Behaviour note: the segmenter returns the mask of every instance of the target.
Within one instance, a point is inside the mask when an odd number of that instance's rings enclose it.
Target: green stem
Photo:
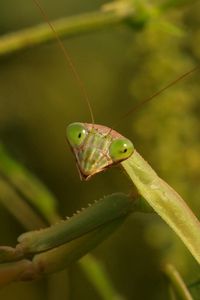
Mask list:
[[[85,33],[91,32],[112,26],[123,22],[131,18],[134,18],[133,7],[129,4],[125,3],[124,6],[116,6],[115,8],[113,3],[113,9],[103,10],[103,9],[95,12],[87,13],[77,16],[62,18],[53,22],[52,23],[60,37],[69,37],[74,36]],[[25,29],[5,35],[0,38],[0,55],[3,55],[11,53],[41,44],[51,40],[55,40],[55,36],[48,24],[43,24]]]
[[[170,300],[177,300],[176,296],[171,284],[169,286],[169,296]]]
[[[30,204],[30,206],[35,208],[43,217],[47,222],[53,223],[60,219],[56,213],[56,209],[57,201],[47,188],[31,173],[23,166],[18,162],[11,157],[4,148],[2,144],[0,144],[0,175],[2,174],[4,181],[6,180],[10,190],[13,190],[13,194],[14,193],[21,197],[23,201],[26,205]],[[22,219],[27,223],[23,223],[28,230],[33,229],[33,227],[38,228],[29,218],[24,218]],[[19,221],[21,222],[23,214],[19,215],[20,210],[16,207],[12,206],[7,203],[9,210],[16,210],[17,214],[20,218]],[[3,195],[0,195],[0,200],[4,200],[2,199]],[[28,225],[30,223],[31,227]],[[14,203],[17,201],[16,199]]]
[[[46,225],[43,221],[34,211],[28,204],[28,203],[23,200],[17,192],[13,189],[9,183],[0,176],[0,204],[4,205],[5,208],[13,215],[18,219],[23,226],[29,228],[27,229],[32,230],[38,228],[42,228]]]
[[[125,299],[120,295],[118,294],[114,288],[113,288],[107,273],[105,269],[104,268],[103,264],[92,256],[92,255],[88,254],[82,258],[79,262],[84,272],[89,280],[93,285],[99,293],[104,300],[120,300]]]
[[[193,298],[191,295],[179,273],[174,266],[170,264],[166,264],[163,270],[165,274],[169,280],[178,297],[182,300],[193,300]]]

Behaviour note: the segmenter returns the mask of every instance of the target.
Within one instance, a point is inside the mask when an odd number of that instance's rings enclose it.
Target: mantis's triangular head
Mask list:
[[[75,156],[78,169],[82,180],[88,180],[89,178],[97,173],[101,172],[115,164],[127,159],[133,154],[134,148],[132,142],[114,130],[113,130],[106,126],[86,123],[72,123],[67,126],[67,139],[72,150]]]

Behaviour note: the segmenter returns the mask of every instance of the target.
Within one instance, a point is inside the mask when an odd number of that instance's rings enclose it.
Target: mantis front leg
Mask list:
[[[119,193],[105,197],[67,220],[58,222],[50,227],[37,231],[31,231],[21,235],[18,239],[18,244],[16,248],[8,247],[0,247],[0,287],[12,281],[31,280],[38,278],[46,274],[49,274],[65,268],[91,250],[100,243],[118,227],[134,209],[134,202],[129,196]]]
[[[156,173],[151,167],[139,154],[135,149],[133,155],[127,160],[126,160],[121,163],[126,172],[134,184],[137,188],[139,192],[148,202],[154,209],[169,225],[177,234],[179,236],[198,262],[200,263],[200,223],[197,218],[186,204],[179,194],[156,174]]]

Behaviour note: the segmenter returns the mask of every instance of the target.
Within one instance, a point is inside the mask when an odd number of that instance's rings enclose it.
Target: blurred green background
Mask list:
[[[70,70],[66,70],[63,56],[54,42],[0,58],[0,130],[1,140],[7,147],[11,154],[41,179],[59,200],[58,209],[62,216],[71,215],[74,211],[107,194],[119,191],[129,192],[132,187],[120,169],[114,168],[105,173],[98,175],[88,182],[80,182],[74,160],[65,139],[65,129],[67,124],[76,121],[90,122],[87,106],[81,96]],[[188,1],[187,5],[180,5],[163,13],[162,18],[182,29],[183,35],[173,34],[162,24],[153,20],[139,31],[124,25],[112,27],[66,40],[66,44],[89,93],[96,123],[103,124],[112,127],[120,117],[135,105],[186,71],[198,64],[200,56],[200,1]],[[182,195],[198,217],[200,216],[200,132],[199,71],[170,89],[165,93],[130,116],[121,120],[117,130],[132,140],[136,148],[158,173],[165,180]],[[139,215],[130,218],[120,229],[92,253],[102,261],[116,289],[127,299],[150,300],[167,299],[167,287],[165,279],[160,271],[160,266],[163,258],[175,263],[188,284],[199,278],[200,273],[197,264],[183,245],[163,221],[156,215],[147,216]],[[33,283],[17,283],[0,291],[0,299],[8,300],[13,298],[34,300],[47,299],[100,299],[95,290],[87,280],[77,264],[69,269],[67,280],[51,288],[46,279]],[[39,13],[31,0],[27,1],[2,0],[0,4],[0,34],[4,34],[42,22]],[[96,10],[106,1],[97,0],[54,1],[42,0],[45,9],[51,19]],[[17,236],[25,230],[1,205],[0,210],[0,244],[15,245]],[[198,300],[198,292],[194,291],[192,291]]]

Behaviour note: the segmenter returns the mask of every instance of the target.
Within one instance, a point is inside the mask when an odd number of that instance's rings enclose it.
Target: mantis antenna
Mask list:
[[[120,119],[120,121],[132,113],[136,111],[142,106],[148,102],[152,100],[158,96],[159,95],[163,93],[169,88],[176,84],[183,79],[188,76],[200,69],[200,67],[199,65],[184,73],[174,80],[172,81],[167,85],[151,95],[151,96],[145,99],[141,102],[136,105],[122,116]]]
[[[94,117],[91,105],[89,99],[87,91],[84,84],[77,71],[72,59],[63,43],[60,38],[55,28],[51,22],[50,21],[48,16],[45,11],[41,5],[38,0],[33,0],[33,1],[39,10],[42,17],[44,19],[51,29],[58,43],[58,45],[62,52],[64,56],[65,60],[70,68],[75,79],[79,87],[83,97],[88,107],[91,118],[92,124],[94,124]]]
[[[55,28],[51,22],[50,21],[48,16],[41,5],[38,0],[33,0],[33,1],[39,10],[43,18],[47,23],[51,29],[58,43],[58,45],[61,50],[62,51],[66,61],[70,68],[75,79],[76,80],[79,87],[87,105],[90,113],[92,124],[94,124],[94,117],[91,105],[89,99],[87,91],[76,69],[71,57],[68,52],[66,48],[62,42]],[[149,97],[139,103],[123,115],[120,119],[120,121],[131,114],[136,111],[146,103],[149,102],[155,98],[159,95],[163,93],[169,88],[177,83],[186,77],[197,71],[200,67],[199,65],[192,69],[179,76],[179,77],[172,81],[167,85],[158,91],[154,93]]]

